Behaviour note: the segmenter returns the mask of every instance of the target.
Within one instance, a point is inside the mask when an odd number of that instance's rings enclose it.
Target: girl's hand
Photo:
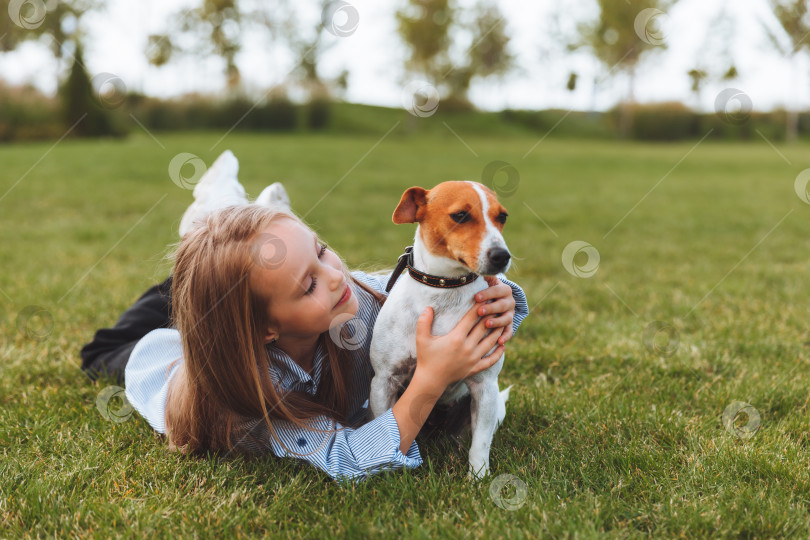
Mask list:
[[[492,366],[499,360],[505,349],[505,345],[501,344],[489,355],[483,356],[497,344],[497,340],[502,336],[505,328],[496,328],[488,335],[484,335],[490,330],[485,323],[493,318],[492,314],[478,321],[480,304],[475,304],[464,316],[451,332],[443,336],[433,336],[431,330],[434,314],[432,308],[428,307],[418,319],[416,339],[417,361],[416,370],[427,380],[431,380],[440,388],[440,392],[450,384],[475,374]]]
[[[498,339],[498,343],[504,345],[513,335],[513,320],[515,313],[515,302],[511,287],[501,281],[493,276],[483,276],[489,285],[489,288],[483,290],[476,294],[475,299],[478,303],[478,316],[497,314],[487,325],[488,328],[503,328],[503,335]],[[486,302],[491,300],[491,304]]]

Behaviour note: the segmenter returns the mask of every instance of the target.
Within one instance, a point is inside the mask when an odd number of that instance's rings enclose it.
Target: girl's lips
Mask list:
[[[351,295],[351,291],[350,287],[346,284],[346,290],[344,294],[335,306],[335,308],[336,308],[345,303],[349,299]]]

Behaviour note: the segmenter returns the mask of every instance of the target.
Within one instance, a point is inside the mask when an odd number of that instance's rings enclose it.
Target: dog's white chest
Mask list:
[[[489,287],[483,278],[479,277],[473,283],[456,288],[444,289],[430,287],[417,282],[404,273],[396,283],[380,312],[376,321],[373,333],[372,348],[381,354],[372,356],[378,361],[383,361],[390,364],[399,364],[403,359],[416,358],[416,335],[417,321],[427,306],[433,308],[434,318],[431,331],[433,335],[447,335],[474,305],[474,294]]]
[[[432,331],[434,335],[444,335],[450,332],[474,304],[474,295],[488,286],[483,277],[478,277],[473,283],[455,288],[442,289],[427,286],[417,282],[409,276],[402,276],[403,283],[398,282],[382,309],[399,310],[403,313],[414,313],[415,317],[404,320],[400,319],[400,324],[406,323],[416,325],[416,321],[427,306],[433,308],[434,316]]]

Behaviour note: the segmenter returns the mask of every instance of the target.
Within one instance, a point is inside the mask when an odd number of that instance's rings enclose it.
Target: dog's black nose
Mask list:
[[[499,268],[505,266],[509,261],[511,257],[510,253],[505,249],[499,247],[488,249],[487,256],[490,261],[491,261],[492,265]]]

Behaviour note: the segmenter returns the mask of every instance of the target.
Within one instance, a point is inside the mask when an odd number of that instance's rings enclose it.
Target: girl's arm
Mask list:
[[[234,441],[239,450],[257,454],[270,452],[279,457],[292,457],[305,460],[335,478],[360,478],[382,470],[418,467],[422,462],[417,444],[411,441],[403,450],[398,423],[391,410],[357,429],[344,427],[325,417],[316,418],[311,421],[308,429],[281,421],[273,421],[274,437],[263,419],[251,419],[243,424]],[[174,386],[183,380],[182,347],[179,332],[174,329],[159,329],[147,334],[134,349],[126,368],[126,396],[130,403],[158,433],[166,433],[165,413],[168,406],[182,402],[183,392],[182,385]]]
[[[343,427],[325,418],[314,419],[308,429],[280,421],[273,422],[274,436],[263,419],[251,420],[237,443],[243,450],[260,453],[269,448],[279,457],[296,457],[307,461],[336,478],[345,477],[352,478],[363,477],[381,470],[418,467],[422,462],[414,439],[426,420],[434,405],[448,384],[482,371],[497,362],[505,347],[499,345],[491,355],[483,356],[495,345],[503,330],[495,330],[488,335],[484,322],[488,317],[479,321],[475,305],[449,334],[442,336],[432,336],[430,330],[433,318],[433,311],[428,308],[418,321],[417,340],[417,366],[412,379],[405,391],[393,407],[377,418],[357,429]]]
[[[475,304],[465,315],[452,331],[442,336],[432,336],[433,309],[428,307],[418,319],[416,341],[417,365],[412,379],[405,391],[393,408],[393,413],[398,423],[401,441],[400,450],[404,452],[411,444],[422,427],[436,402],[448,385],[491,367],[501,358],[506,346],[496,342],[502,336],[504,329],[497,329],[487,334],[489,330],[485,323],[495,316],[490,315],[480,319],[477,311],[481,304]],[[485,354],[494,347],[492,354]]]

